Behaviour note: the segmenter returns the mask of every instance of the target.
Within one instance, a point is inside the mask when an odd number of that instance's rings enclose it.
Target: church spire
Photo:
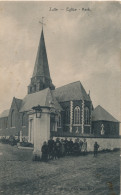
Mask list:
[[[31,83],[28,87],[28,93],[31,93],[42,90],[49,87],[51,89],[55,89],[54,85],[52,84],[52,80],[51,80],[49,68],[47,56],[45,42],[44,38],[43,27],[42,30],[39,44],[38,49],[38,50],[35,63],[33,74],[31,79]]]
[[[33,73],[33,77],[38,76],[43,76],[49,78],[50,78],[50,73],[49,69],[47,56],[45,44],[43,29],[42,29],[40,41],[38,48],[38,50],[36,58],[35,65]]]

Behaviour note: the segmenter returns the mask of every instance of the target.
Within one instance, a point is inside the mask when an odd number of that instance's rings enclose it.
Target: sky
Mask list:
[[[121,68],[120,59],[121,61],[120,52],[121,47],[120,42],[121,29],[120,25],[121,21],[121,6],[120,2],[42,2],[1,2],[0,3],[0,83],[0,112],[8,108],[9,110],[13,97],[23,99],[27,93],[27,87],[29,84],[33,71],[42,27],[40,23],[42,17],[44,17],[44,23],[47,24],[43,26],[48,59],[51,77],[54,85],[58,87],[80,80],[86,91],[89,92],[94,106],[100,105],[113,115],[116,119],[120,120],[120,101],[121,93],[120,88]]]

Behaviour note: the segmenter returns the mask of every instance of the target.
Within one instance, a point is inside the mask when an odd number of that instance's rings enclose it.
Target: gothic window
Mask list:
[[[66,119],[66,124],[69,124],[70,122],[70,112],[69,108],[66,108],[65,116],[66,115],[65,117]]]
[[[11,115],[11,127],[15,127],[15,112],[16,111],[12,110]]]
[[[74,124],[80,124],[80,107],[78,106],[76,106],[74,110]]]
[[[58,117],[57,126],[60,127],[61,127],[61,114],[59,114]]]
[[[24,112],[22,115],[22,126],[26,126],[26,116]]]
[[[84,114],[84,118],[85,124],[89,124],[90,123],[89,114],[89,108],[87,107],[85,107]]]

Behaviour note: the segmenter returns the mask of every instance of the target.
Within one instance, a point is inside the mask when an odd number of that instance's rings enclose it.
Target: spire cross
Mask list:
[[[44,24],[45,25],[47,24],[43,23],[43,21],[44,17],[43,16],[41,21],[38,22],[42,25],[42,29]]]

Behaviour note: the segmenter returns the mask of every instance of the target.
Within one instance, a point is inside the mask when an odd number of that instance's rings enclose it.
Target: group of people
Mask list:
[[[78,139],[75,139],[74,143],[70,137],[70,140],[67,140],[67,138],[64,139],[56,138],[56,140],[53,140],[53,138],[50,138],[50,141],[49,139],[47,143],[46,140],[43,144],[42,149],[41,147],[42,155],[42,160],[44,161],[46,161],[50,160],[55,159],[66,156],[67,155],[74,155],[76,156],[81,154],[84,155],[87,153],[87,142],[85,138],[83,141]],[[97,143],[98,142],[95,142],[94,149],[94,156],[98,155],[97,154],[97,153],[99,146]]]

